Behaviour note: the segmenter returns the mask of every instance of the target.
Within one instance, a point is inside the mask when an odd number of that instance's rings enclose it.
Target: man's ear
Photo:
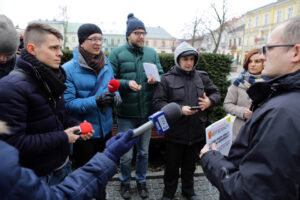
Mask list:
[[[300,44],[296,44],[293,48],[294,48],[293,57],[292,58],[292,62],[296,63],[300,62]]]
[[[35,56],[36,54],[36,48],[34,44],[30,43],[28,44],[27,45],[27,51],[31,54]]]

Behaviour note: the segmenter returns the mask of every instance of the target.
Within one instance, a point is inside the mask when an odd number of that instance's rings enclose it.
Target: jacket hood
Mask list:
[[[185,52],[190,51],[194,52],[198,55],[199,54],[198,53],[195,48],[194,48],[189,44],[187,42],[183,42],[175,49],[174,58],[174,59],[176,66],[180,66],[178,62],[178,59],[181,54]],[[196,64],[197,66],[198,60],[198,56],[197,57],[195,61],[194,67],[195,69]]]

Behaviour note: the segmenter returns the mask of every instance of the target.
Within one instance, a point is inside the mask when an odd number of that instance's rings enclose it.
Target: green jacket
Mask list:
[[[115,78],[120,81],[120,86],[119,91],[123,101],[122,105],[117,109],[117,113],[118,117],[131,118],[147,118],[152,112],[152,98],[154,89],[156,85],[151,85],[147,83],[147,78],[144,70],[143,63],[152,63],[156,65],[160,74],[163,74],[163,70],[160,63],[158,56],[154,49],[144,46],[140,48],[133,47],[127,42],[126,44],[114,50],[110,55],[109,59],[112,67],[114,71]],[[142,87],[141,91],[136,92],[130,89],[129,84],[129,80],[135,80],[138,85],[139,83]]]

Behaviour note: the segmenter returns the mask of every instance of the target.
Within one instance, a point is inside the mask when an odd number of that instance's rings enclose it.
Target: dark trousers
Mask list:
[[[200,150],[205,143],[198,143],[191,145],[187,145],[166,141],[166,148],[167,156],[166,167],[164,175],[164,196],[169,198],[173,198],[177,188],[179,176],[179,168],[181,168],[181,172],[182,192],[183,195],[189,197],[195,195],[194,188],[194,178],[193,178],[197,160]]]
[[[105,148],[105,144],[107,140],[111,137],[111,133],[108,133],[105,138],[100,138],[87,140],[85,141],[81,140],[77,140],[74,144],[73,149],[73,160],[72,158],[74,168],[78,168],[82,166],[88,162],[97,152],[103,152]],[[105,200],[106,193],[105,192],[105,187],[100,193],[100,195],[95,199],[100,200]]]

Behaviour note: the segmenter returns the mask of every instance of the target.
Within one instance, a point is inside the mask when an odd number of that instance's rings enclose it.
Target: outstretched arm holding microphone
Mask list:
[[[0,199],[6,200],[29,199],[61,199],[68,199],[72,196],[72,199],[90,199],[99,195],[100,192],[105,186],[110,179],[117,171],[116,161],[133,146],[137,139],[137,137],[133,137],[133,130],[128,130],[127,132],[119,133],[107,141],[104,153],[97,153],[89,162],[66,177],[63,182],[55,186],[50,187],[44,182],[39,179],[32,170],[19,166],[18,150],[3,141],[0,141],[0,156],[4,161],[0,166]],[[0,123],[0,130],[4,130],[4,124]]]

